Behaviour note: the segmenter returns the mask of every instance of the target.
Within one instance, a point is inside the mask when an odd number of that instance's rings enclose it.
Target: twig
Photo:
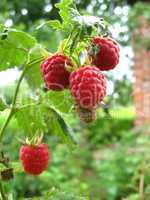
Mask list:
[[[144,200],[145,199],[144,194],[144,174],[141,174],[140,178],[139,189],[140,200]]]

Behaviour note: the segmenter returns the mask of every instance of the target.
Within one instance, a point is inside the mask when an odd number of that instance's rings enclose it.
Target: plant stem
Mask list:
[[[2,128],[0,132],[0,141],[1,141],[5,130],[13,114],[14,110],[17,97],[17,96],[21,82],[27,69],[27,67],[24,67],[24,68],[18,81],[15,92],[14,97],[12,103],[11,109],[7,118],[5,122],[3,127]]]
[[[1,130],[0,131],[0,144],[3,137],[4,133],[4,132],[12,117],[15,112],[15,107],[16,101],[20,86],[26,72],[29,68],[31,66],[42,61],[44,58],[43,57],[36,59],[36,60],[25,65],[24,64],[24,68],[21,74],[17,84],[14,96],[12,103],[11,109],[5,122]]]
[[[144,200],[145,199],[144,194],[144,174],[142,173],[140,177],[139,190],[139,192],[141,200]]]
[[[1,182],[0,183],[0,191],[2,200],[8,200],[7,195],[6,197],[5,192]]]

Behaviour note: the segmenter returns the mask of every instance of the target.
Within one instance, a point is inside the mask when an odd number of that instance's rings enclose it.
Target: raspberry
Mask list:
[[[45,83],[47,89],[55,90],[56,91],[60,91],[68,87],[69,85],[69,80],[70,72],[65,69],[66,66],[73,66],[73,65],[70,59],[64,55],[62,54],[55,54],[43,61],[43,62],[41,65],[41,70]]]
[[[96,66],[101,70],[109,70],[114,69],[119,62],[119,54],[120,50],[118,45],[116,41],[115,41],[110,38],[94,37],[92,40],[92,44],[91,48],[90,48],[88,53],[92,58],[92,64]]]
[[[81,108],[91,109],[97,106],[102,100],[106,94],[106,81],[104,76],[97,67],[91,66],[86,66],[82,67],[77,71],[71,73],[70,80],[70,84],[71,92],[78,105],[80,105]]]
[[[32,175],[38,175],[42,173],[43,171],[47,169],[49,160],[49,155],[48,146],[46,144],[42,144],[35,146],[33,146],[26,144],[22,146],[20,150],[20,159],[24,168],[25,172]]]

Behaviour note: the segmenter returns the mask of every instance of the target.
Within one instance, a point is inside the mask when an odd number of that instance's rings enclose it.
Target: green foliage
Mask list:
[[[45,132],[46,126],[46,125],[43,118],[44,113],[43,112],[43,106],[39,105],[35,106],[37,105],[30,106],[30,105],[24,108],[21,108],[15,115],[16,118],[19,124],[19,125],[24,131],[28,137],[32,138],[33,136],[42,132]]]
[[[83,197],[79,197],[79,196],[73,193],[68,193],[70,192],[55,190],[57,189],[53,188],[52,191],[46,193],[46,194],[39,198],[38,197],[32,198],[28,198],[25,200],[29,199],[27,200],[60,200],[58,199],[65,200],[88,200],[88,199]]]
[[[150,37],[148,36],[149,37],[144,37],[140,35],[134,35],[134,43],[135,43],[134,47],[137,51],[144,47],[148,52],[150,49]]]
[[[72,130],[67,124],[67,123],[63,118],[60,112],[55,109],[54,104],[53,106],[43,101],[38,101],[30,99],[26,99],[26,102],[24,98],[23,99],[25,105],[16,112],[15,116],[18,122],[20,127],[22,127],[26,135],[31,138],[37,134],[44,133],[50,134],[54,134],[62,137],[63,141],[68,142],[72,142],[72,141],[76,143],[76,138],[75,140],[74,134]],[[23,106],[23,101],[22,104]]]
[[[66,33],[68,37],[68,38],[63,41],[60,46],[60,50],[63,50],[63,52],[71,57],[75,61],[77,65],[80,65],[79,56],[84,46],[84,50],[85,50],[91,37],[95,35],[106,35],[107,33],[108,24],[101,18],[95,16],[81,15],[76,8],[75,2],[71,0],[69,1],[63,0],[55,6],[59,9],[60,18],[61,16],[61,21],[57,20],[52,20],[42,23],[39,27],[38,25],[37,30],[41,29],[44,25],[48,25],[55,29]]]
[[[71,128],[64,119],[61,113],[57,110],[52,107],[48,106],[49,107],[46,107],[45,118],[45,122],[47,125],[47,129],[49,134],[50,133],[54,135],[58,135],[61,136],[64,142],[71,144],[72,141],[75,144],[77,144],[77,141],[73,131]],[[47,117],[46,115],[47,113]]]
[[[129,130],[124,127],[123,130],[119,130],[121,137],[116,142],[112,141],[107,145],[102,145],[103,141],[105,144],[105,137],[101,142],[97,141],[97,145],[91,149],[91,139],[86,136],[86,131],[82,132],[83,137],[81,137],[82,144],[79,148],[77,147],[74,151],[70,152],[66,146],[61,144],[58,145],[53,136],[47,135],[45,139],[51,148],[52,154],[52,160],[48,171],[44,173],[38,178],[34,178],[29,176],[25,176],[17,162],[13,164],[16,168],[16,175],[13,191],[19,195],[14,200],[23,199],[21,196],[25,198],[34,196],[38,199],[46,199],[55,198],[57,199],[62,190],[65,198],[79,198],[80,194],[84,197],[91,195],[96,200],[114,200],[124,198],[128,200],[139,196],[138,191],[141,173],[141,169],[144,169],[145,177],[145,196],[148,197],[149,177],[149,136],[142,136],[142,130],[140,134]],[[10,143],[9,147],[7,147],[7,151],[11,152],[13,147],[13,151],[17,156],[17,149],[11,144],[17,142],[9,139]],[[103,134],[104,127],[99,126],[99,134]],[[59,188],[59,190],[49,191],[54,187]],[[91,130],[92,134],[96,136],[98,134],[93,131],[95,129]],[[121,126],[120,121],[116,119],[116,123]],[[77,129],[77,122],[74,128]],[[82,199],[89,200],[88,198],[84,198]],[[109,131],[111,132],[111,127]],[[16,155],[16,160],[18,159]]]
[[[0,112],[5,110],[7,107],[6,103],[3,97],[0,97]]]
[[[29,85],[32,89],[36,89],[40,88],[40,87],[43,82],[40,69],[39,64],[40,66],[40,62],[39,62],[35,64],[30,67],[25,75],[26,78]],[[41,45],[37,44],[31,49],[30,50],[28,54],[28,62],[31,62],[37,59],[37,58],[48,57],[49,54]]]
[[[106,102],[106,104],[108,108],[114,106],[112,105],[119,106],[127,106],[131,105],[133,100],[132,101],[132,97],[131,93],[132,95],[133,86],[131,82],[127,77],[128,76],[124,75],[121,80],[112,80],[114,82],[114,86],[113,93],[107,97]],[[111,79],[111,77],[109,78]]]
[[[73,101],[72,97],[70,93],[70,91],[66,90],[58,92],[54,91],[50,91],[46,92],[47,93],[43,95],[44,101],[49,105],[53,107],[54,105],[55,109],[56,109],[60,111],[65,114],[66,114],[70,113],[73,106]]]
[[[1,33],[0,48],[0,61],[1,59],[0,67],[0,71],[17,66],[19,66],[25,63],[28,57],[28,51],[36,44],[36,40],[31,36],[28,34],[24,32],[13,29],[4,29],[6,30],[1,30],[0,35]],[[5,38],[4,36],[5,34]]]
[[[47,194],[48,199],[51,200],[55,200],[59,199],[66,200],[88,200],[86,198],[80,197],[72,193],[64,192],[62,192],[58,190],[58,191],[54,189],[53,191],[49,192],[49,194]]]
[[[128,24],[130,29],[133,30],[137,28],[139,25],[140,27],[140,20],[137,19],[141,16],[145,18],[149,23],[150,21],[150,8],[149,3],[137,2],[139,3],[136,3],[132,9],[130,10],[129,17],[129,21],[128,19],[129,24]]]
[[[144,37],[139,34],[141,33],[138,33],[137,29],[141,28],[141,26],[145,26],[144,23],[148,23],[147,24],[147,27],[149,23],[150,25],[150,8],[149,3],[147,3],[137,2],[131,10],[130,9],[129,16],[128,25],[130,30],[133,31],[134,29],[134,47],[137,51],[138,50],[144,47],[148,52],[150,49],[150,39],[148,35]],[[144,21],[145,19],[145,22]]]
[[[73,3],[73,0],[62,0],[60,3],[56,4],[56,7],[59,8],[59,13],[61,17],[63,22],[62,23],[61,25],[59,21],[57,21],[57,25],[55,20],[55,27],[54,24],[52,24],[54,28],[58,28],[56,27],[60,28],[60,26],[62,30],[64,29],[66,31],[70,30],[68,28],[70,25],[70,29],[71,28],[73,24],[72,23],[71,14],[70,8]]]

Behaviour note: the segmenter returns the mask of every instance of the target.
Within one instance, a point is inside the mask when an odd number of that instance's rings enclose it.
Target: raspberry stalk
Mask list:
[[[0,131],[0,144],[3,137],[5,130],[9,123],[12,117],[15,112],[16,108],[15,107],[16,101],[20,87],[20,86],[25,74],[29,67],[37,63],[41,62],[41,61],[45,58],[41,57],[37,59],[36,60],[25,65],[23,70],[18,81],[15,92],[12,104],[11,109],[7,118],[3,126]]]

